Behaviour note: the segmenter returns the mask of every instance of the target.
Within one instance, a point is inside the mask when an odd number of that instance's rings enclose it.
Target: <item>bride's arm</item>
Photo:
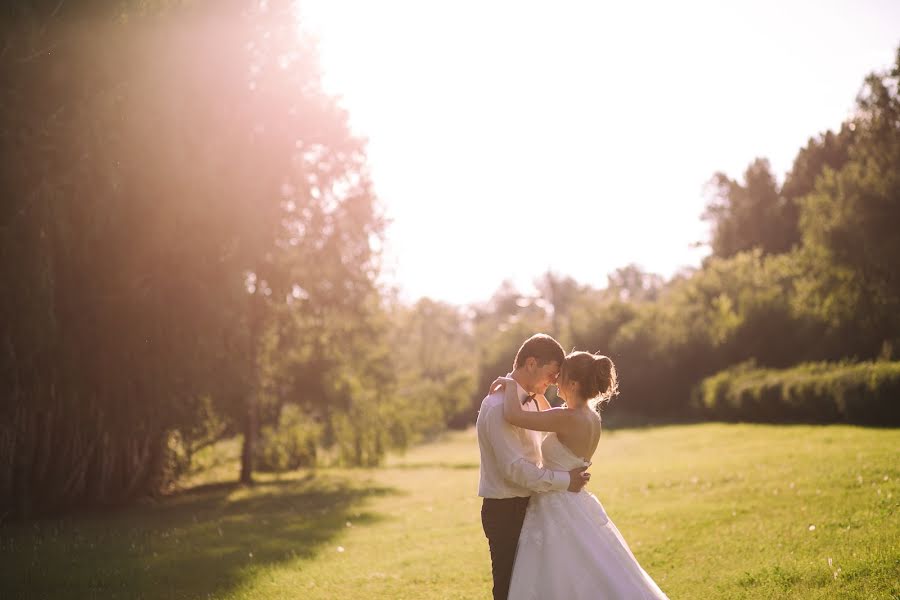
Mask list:
[[[515,380],[508,378],[499,378],[496,383],[504,383],[504,395],[503,416],[511,424],[522,428],[539,431],[569,432],[573,424],[573,414],[566,409],[556,408],[539,412],[524,411],[519,400]]]

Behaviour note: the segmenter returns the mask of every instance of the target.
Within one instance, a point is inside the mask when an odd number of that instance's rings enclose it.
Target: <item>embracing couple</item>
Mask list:
[[[586,470],[600,440],[601,420],[595,406],[617,394],[617,375],[610,358],[585,352],[571,352],[567,357],[559,343],[547,334],[536,334],[524,342],[516,354],[511,373],[496,380],[482,403],[476,424],[481,457],[479,495],[483,498],[482,523],[489,545],[492,564],[494,600],[658,599],[667,598],[639,564],[596,497],[583,489],[590,477]],[[557,385],[557,395],[565,401],[564,407],[551,408],[543,394],[551,383]]]

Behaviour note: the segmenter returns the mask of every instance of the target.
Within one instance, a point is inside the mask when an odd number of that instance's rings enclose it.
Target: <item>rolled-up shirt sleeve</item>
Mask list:
[[[503,417],[503,409],[501,404],[488,409],[486,425],[488,436],[498,465],[507,479],[520,486],[536,492],[558,491],[567,490],[570,484],[570,474],[566,471],[557,471],[539,467],[528,460],[523,454],[521,448],[522,443],[512,426]]]

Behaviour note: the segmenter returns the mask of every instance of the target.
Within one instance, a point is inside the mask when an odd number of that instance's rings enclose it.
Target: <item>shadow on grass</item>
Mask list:
[[[326,477],[308,476],[299,480],[264,482],[247,489],[231,483],[200,486],[160,501],[105,515],[95,515],[17,525],[0,531],[0,596],[7,598],[195,598],[218,597],[248,583],[262,569],[300,557],[311,557],[323,550],[348,522],[360,527],[382,518],[365,510],[367,498],[397,493],[391,489],[331,476]]]
[[[471,463],[467,462],[459,463],[437,462],[419,462],[414,463],[400,463],[384,467],[384,469],[407,470],[449,469],[454,470],[476,470],[480,467],[479,463]]]

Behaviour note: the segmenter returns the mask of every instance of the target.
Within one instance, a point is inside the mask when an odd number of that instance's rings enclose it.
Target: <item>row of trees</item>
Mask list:
[[[48,512],[80,504],[117,503],[162,488],[182,458],[223,435],[244,434],[241,480],[251,481],[259,427],[275,418],[287,398],[301,399],[328,439],[346,440],[345,460],[365,464],[380,455],[383,439],[369,435],[394,377],[384,345],[369,344],[386,333],[382,296],[375,285],[384,220],[368,179],[364,142],[351,134],[343,108],[322,91],[314,44],[298,31],[293,3],[100,1],[65,3],[36,0],[9,9],[2,22],[0,142],[3,154],[0,256],[4,285],[0,300],[0,517]]]
[[[293,1],[93,2],[65,3],[36,0],[13,9],[1,25],[6,45],[0,56],[3,150],[0,261],[5,285],[0,300],[0,519],[46,513],[81,505],[115,504],[164,489],[188,467],[197,452],[225,437],[242,436],[240,481],[252,483],[254,469],[315,464],[324,449],[330,461],[351,465],[375,465],[390,447],[401,447],[464,421],[474,390],[475,356],[471,353],[472,331],[459,325],[463,309],[425,300],[408,307],[377,285],[385,222],[367,170],[364,141],[354,136],[338,100],[323,92],[314,42],[299,28]]]

